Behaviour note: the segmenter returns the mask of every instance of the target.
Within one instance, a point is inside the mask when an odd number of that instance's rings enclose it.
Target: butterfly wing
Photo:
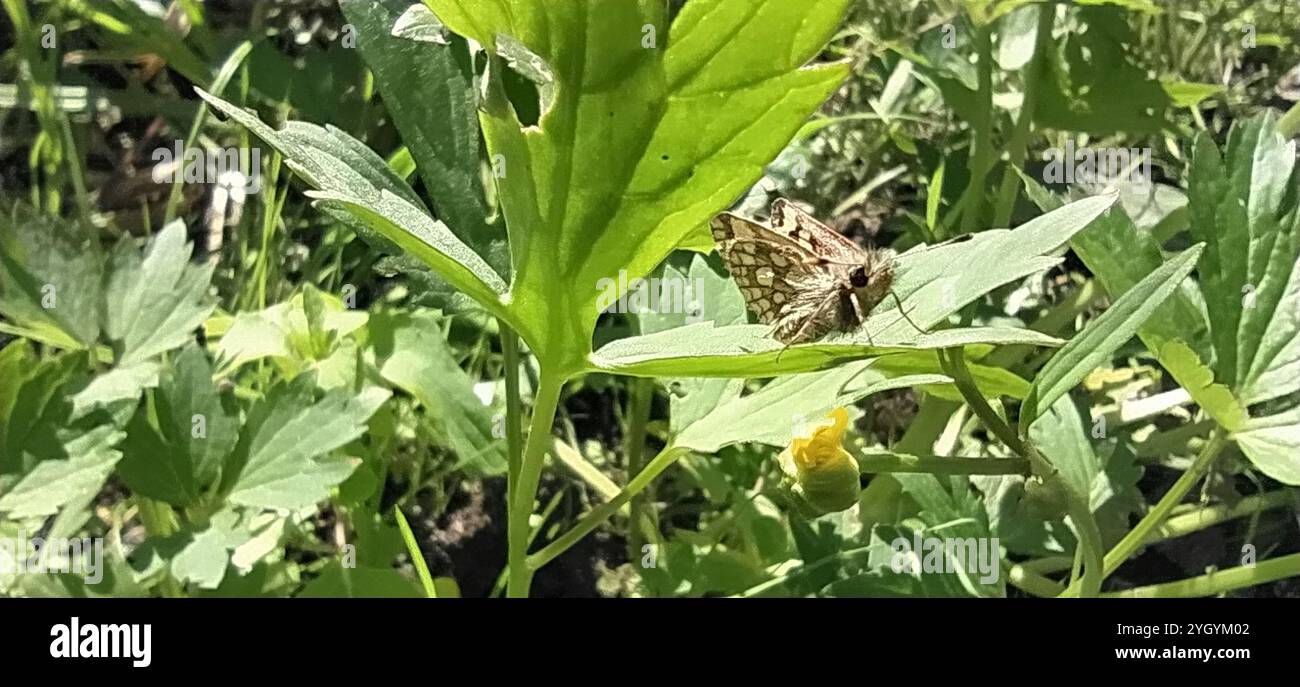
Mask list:
[[[785,198],[778,198],[773,203],[771,209],[771,221],[774,233],[779,233],[804,246],[813,254],[828,262],[844,265],[863,265],[866,257],[863,248],[818,220]]]
[[[800,323],[816,313],[825,300],[836,293],[836,276],[821,258],[796,241],[755,222],[731,213],[721,213],[711,223],[712,233],[720,253],[749,307],[763,323],[773,325],[779,332],[796,331]]]

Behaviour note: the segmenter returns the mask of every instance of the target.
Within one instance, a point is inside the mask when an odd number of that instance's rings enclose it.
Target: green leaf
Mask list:
[[[1203,246],[1197,245],[1162,265],[1126,292],[1099,316],[1090,322],[1048,361],[1037,375],[1021,409],[1020,425],[1023,430],[1086,376],[1110,358],[1119,347],[1132,338],[1147,319],[1176,289],[1196,265]]]
[[[15,322],[38,332],[62,348],[90,348],[97,342],[100,324],[99,305],[102,292],[103,261],[97,232],[93,227],[79,222],[61,220],[37,213],[24,205],[18,205],[9,213],[0,215],[0,287],[0,312]]]
[[[368,329],[377,369],[386,380],[415,397],[434,421],[439,423],[457,457],[456,467],[477,475],[503,474],[506,469],[505,441],[493,435],[494,418],[491,409],[483,404],[474,391],[474,381],[461,369],[444,337],[439,318],[427,310],[413,313],[379,312],[372,317]]]
[[[928,350],[984,344],[1024,344],[1046,346],[1060,345],[1060,340],[1030,330],[1005,327],[986,327],[946,330],[920,335],[908,343],[868,345],[865,334],[831,336],[821,342],[788,348],[769,337],[770,327],[762,325],[738,325],[715,328],[709,323],[701,323],[651,335],[627,338],[610,343],[591,355],[591,370],[641,377],[674,376],[762,378],[829,368],[848,362],[905,351]]]
[[[268,554],[282,547],[281,541],[286,531],[287,518],[277,513],[226,507],[216,513],[205,523],[183,531],[165,541],[156,543],[160,552],[168,558],[172,574],[178,581],[191,583],[202,589],[211,590],[219,587],[229,572],[239,573],[248,571]]]
[[[359,461],[329,454],[362,435],[370,417],[390,395],[386,390],[370,387],[355,397],[337,388],[316,399],[314,393],[314,380],[304,376],[289,383],[277,385],[249,411],[249,417],[223,476],[223,491],[231,503],[271,509],[294,509],[311,505],[325,498],[330,488],[340,483],[352,473]]]
[[[125,435],[118,427],[118,416],[124,404],[96,410],[74,420],[74,397],[87,383],[85,354],[74,354],[42,363],[33,371],[11,381],[18,390],[12,393],[8,417],[0,418],[0,439],[0,514],[16,520],[53,515],[65,507],[80,507],[99,491],[121,456],[115,447]]]
[[[768,336],[769,327],[756,325],[717,327],[701,323],[646,336],[628,338],[608,344],[589,356],[589,368],[636,376],[729,376],[760,377],[814,370],[891,351],[941,348],[978,344],[1058,345],[1058,340],[1030,330],[1000,327],[942,330],[926,334],[918,332],[897,313],[893,299],[886,299],[857,333],[833,335],[819,342],[787,347]],[[1047,257],[1116,202],[1114,194],[1081,200],[1036,218],[1013,230],[986,231],[964,240],[914,248],[898,256],[895,292],[910,318],[921,327],[933,326],[998,286],[1052,267],[1058,259]],[[969,269],[969,265],[982,265],[978,270]]]
[[[238,436],[238,415],[230,398],[224,403],[212,381],[212,368],[201,348],[193,346],[185,349],[177,356],[170,370],[155,393],[157,428],[150,424],[148,414],[144,409],[138,411],[129,427],[127,439],[123,446],[124,457],[118,466],[118,472],[132,491],[182,507],[192,505],[206,487],[217,479],[223,461],[235,444]]]
[[[1222,155],[1209,136],[1198,136],[1189,174],[1191,235],[1208,243],[1201,277],[1216,355],[1211,379],[1198,369],[1193,370],[1202,397],[1209,396],[1215,407],[1208,410],[1233,433],[1246,456],[1264,473],[1287,484],[1300,484],[1300,438],[1294,430],[1296,410],[1285,406],[1300,390],[1300,283],[1300,173],[1296,173],[1296,144],[1277,131],[1277,116],[1271,112],[1234,124]],[[1244,418],[1243,408],[1253,409],[1261,405],[1263,416]],[[1212,382],[1215,378],[1232,391],[1229,398]]]
[[[304,598],[422,598],[424,595],[417,584],[393,569],[360,567],[350,568],[345,567],[339,562],[335,561],[328,564],[318,577],[309,582],[298,596]]]
[[[184,225],[178,221],[168,225],[151,240],[142,258],[128,239],[122,239],[110,257],[106,286],[103,331],[112,344],[119,365],[127,365],[144,360],[182,345],[193,339],[193,332],[207,317],[216,306],[207,293],[214,265],[190,265],[191,245],[185,241],[186,233]]]
[[[238,313],[221,336],[215,347],[220,375],[228,375],[246,363],[269,357],[286,378],[293,378],[316,362],[325,359],[333,350],[334,344],[363,327],[367,323],[368,313],[347,309],[339,299],[323,294],[307,284],[303,292],[286,301],[260,311]],[[210,326],[209,336],[215,338],[216,332]]]
[[[581,369],[597,317],[598,282],[626,270],[630,280],[647,275],[689,234],[748,188],[809,116],[847,74],[847,65],[804,67],[824,47],[844,13],[848,0],[799,3],[765,0],[746,3],[698,3],[685,5],[669,31],[665,5],[653,0],[607,3],[583,0],[561,3],[521,0],[499,3],[464,3],[451,0],[426,2],[449,28],[530,69],[543,84],[542,110],[537,126],[524,128],[506,93],[502,62],[490,63],[481,123],[490,156],[505,167],[496,184],[509,231],[515,279],[510,292],[520,331],[538,357],[568,373]],[[552,85],[537,73],[552,75]]]
[[[1246,422],[1243,428],[1234,432],[1234,437],[1244,452],[1261,471],[1282,483],[1295,486],[1300,484],[1300,405],[1283,412],[1258,418],[1252,418]]]
[[[743,297],[735,283],[712,268],[705,257],[697,255],[691,259],[689,272],[683,275],[670,264],[664,271],[664,279],[683,279],[692,286],[698,301],[696,314],[700,320],[706,320],[722,326],[746,322],[747,315]],[[742,380],[683,377],[662,380],[669,392],[669,409],[670,430],[674,435],[704,416],[720,405],[739,396],[743,386]],[[638,315],[641,333],[661,331],[684,325],[688,318],[685,313],[675,314]],[[713,238],[709,237],[710,251]]]
[[[495,313],[505,315],[500,296],[506,291],[505,282],[490,266],[442,223],[431,218],[416,194],[379,156],[355,139],[336,128],[292,121],[278,131],[266,125],[253,114],[198,89],[198,93],[213,107],[248,129],[285,155],[288,166],[318,191],[309,193],[323,209],[339,211],[339,218],[369,229],[428,264],[450,283]]]
[[[1189,174],[1189,189],[1192,236],[1207,244],[1201,278],[1217,356],[1214,363],[1215,377],[1228,385],[1246,406],[1300,391],[1300,290],[1300,212],[1297,208],[1296,144],[1276,132],[1276,116],[1270,113],[1233,125],[1222,156],[1209,135],[1198,135]]]
[[[73,407],[71,419],[75,420],[98,408],[107,408],[124,401],[136,402],[145,388],[157,387],[161,365],[154,361],[142,361],[136,363],[119,366],[93,378],[86,386],[72,397]]]
[[[975,556],[975,560],[959,561],[944,552],[952,573],[929,573],[922,569],[921,580],[933,577],[947,589],[945,596],[1005,597],[1005,580],[1000,568],[1001,553],[996,546],[991,546],[991,535],[987,513],[964,477],[953,476],[945,479],[931,474],[919,473],[896,473],[891,476],[901,484],[903,492],[913,500],[920,509],[917,519],[923,524],[921,538],[959,539],[972,543],[992,556],[992,561]],[[982,563],[985,570],[971,570],[978,563]],[[915,552],[924,559],[924,552]]]
[[[479,255],[489,255],[489,243],[505,240],[504,232],[485,223],[490,213],[483,186],[473,67],[468,45],[460,37],[450,36],[426,7],[403,0],[343,0],[339,6],[357,32],[357,46],[374,73],[375,81],[403,141],[415,161],[420,178],[432,201],[435,215]]]

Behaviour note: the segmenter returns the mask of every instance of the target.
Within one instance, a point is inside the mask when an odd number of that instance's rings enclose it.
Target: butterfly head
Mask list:
[[[884,299],[892,287],[894,279],[894,269],[892,256],[882,251],[869,251],[863,264],[855,266],[849,273],[849,281],[864,315],[870,313],[872,309]]]

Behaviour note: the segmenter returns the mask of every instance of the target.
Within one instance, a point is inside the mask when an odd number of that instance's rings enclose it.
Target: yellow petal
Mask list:
[[[810,436],[793,438],[791,445],[791,450],[794,461],[801,471],[816,471],[838,466],[851,458],[842,447],[843,437],[847,428],[848,416],[847,410],[842,407],[835,407],[828,415],[830,422],[821,424],[814,428]]]

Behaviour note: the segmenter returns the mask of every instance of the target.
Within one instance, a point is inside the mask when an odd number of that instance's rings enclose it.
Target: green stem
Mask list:
[[[437,598],[438,596],[434,582],[422,552],[406,519],[400,508],[394,508],[395,518],[408,553],[416,570],[427,598]]]
[[[85,222],[90,222],[92,210],[87,189],[85,185],[84,172],[81,163],[80,152],[75,139],[68,116],[64,113],[59,112],[59,121],[66,151],[66,159],[69,169],[69,176],[73,186],[75,199],[80,216]]]
[[[169,504],[137,495],[136,501],[140,518],[149,537],[165,538],[174,534],[179,529],[175,513]],[[159,585],[162,596],[170,598],[179,598],[184,596],[183,589],[175,578],[171,574],[166,570]]]
[[[1056,13],[1056,6],[1050,3],[1039,6],[1033,55],[1024,72],[1023,85],[1023,98],[1020,111],[1007,145],[1008,154],[1007,165],[1003,171],[994,217],[993,227],[1009,227],[1019,189],[1018,171],[1024,163],[1031,125],[1036,107],[1039,84],[1043,80],[1046,61],[1046,46],[1050,44],[1051,32]]]
[[[1055,597],[1062,593],[1064,586],[1036,572],[1022,564],[1004,563],[1003,568],[1007,576],[1008,583],[1032,595],[1040,597]]]
[[[535,553],[528,557],[527,562],[531,569],[536,570],[547,564],[599,526],[650,484],[654,479],[681,456],[688,452],[686,448],[670,446],[660,452],[613,499],[592,509],[571,529]]]
[[[1110,575],[1126,560],[1146,543],[1165,520],[1171,511],[1199,481],[1208,470],[1227,443],[1226,437],[1216,429],[1192,464],[1139,523],[1113,548],[1106,554],[1103,565],[1103,577]],[[1072,584],[1066,595],[1072,595],[1076,588]]]
[[[1019,437],[988,403],[977,387],[964,361],[964,350],[960,348],[939,350],[940,363],[946,374],[953,378],[956,385],[966,401],[976,415],[995,436],[1019,455],[1026,456],[1025,446]]]
[[[1031,466],[1028,460],[1021,458],[952,457],[927,455],[882,454],[856,453],[854,457],[857,461],[861,472],[865,474],[890,473],[924,473],[958,475],[962,474],[971,475],[1030,474]]]
[[[228,83],[244,60],[252,51],[254,44],[250,41],[244,41],[235,48],[222,65],[217,74],[208,85],[208,91],[220,98]],[[176,160],[177,167],[173,172],[173,181],[165,211],[164,226],[176,218],[183,187],[185,160]],[[207,105],[204,103],[199,106],[185,141],[183,150],[187,150],[195,145],[207,115]]]
[[[1081,596],[1096,596],[1104,579],[1102,554],[1103,548],[1100,531],[1086,499],[1060,477],[1055,469],[1039,453],[1035,446],[1022,440],[992,408],[979,391],[964,361],[964,351],[959,348],[940,350],[939,358],[945,372],[950,376],[967,403],[988,429],[1019,455],[1028,460],[1034,475],[1060,489],[1065,496],[1067,509],[1079,539],[1080,553],[1084,564],[1083,573],[1079,580]]]
[[[976,96],[977,108],[973,125],[974,139],[972,144],[971,177],[962,197],[962,232],[967,233],[974,231],[978,226],[984,204],[985,180],[994,160],[992,138],[993,118],[992,95],[992,66],[991,27],[984,26],[977,29],[975,39],[978,56],[978,91]]]
[[[654,380],[643,378],[633,378],[629,384],[630,395],[627,410],[627,432],[624,440],[627,474],[635,475],[644,470],[646,430],[650,414],[654,388]],[[641,554],[642,546],[657,528],[647,507],[647,492],[633,495],[630,505],[630,524],[627,541],[630,560],[637,560]]]
[[[1103,597],[1197,597],[1210,596],[1300,575],[1300,552],[1246,566],[1213,572],[1191,578],[1104,594]]]
[[[517,335],[504,320],[498,319],[504,366],[503,372],[506,397],[506,415],[505,428],[507,444],[508,472],[507,501],[511,498],[516,487],[515,481],[520,469],[523,448],[522,421],[523,410],[519,382],[519,340]]]
[[[517,490],[510,497],[508,519],[508,558],[509,574],[507,597],[520,598],[528,596],[533,570],[528,564],[527,555],[531,517],[546,454],[551,444],[551,431],[564,382],[563,378],[550,372],[549,366],[544,366],[536,391],[533,412],[520,466],[514,481]]]
[[[1169,517],[1153,534],[1148,542],[1177,538],[1233,519],[1255,515],[1265,510],[1287,507],[1293,502],[1291,492],[1287,490],[1279,490],[1268,493],[1252,496],[1243,499],[1234,505],[1219,504],[1197,508],[1186,513]]]

